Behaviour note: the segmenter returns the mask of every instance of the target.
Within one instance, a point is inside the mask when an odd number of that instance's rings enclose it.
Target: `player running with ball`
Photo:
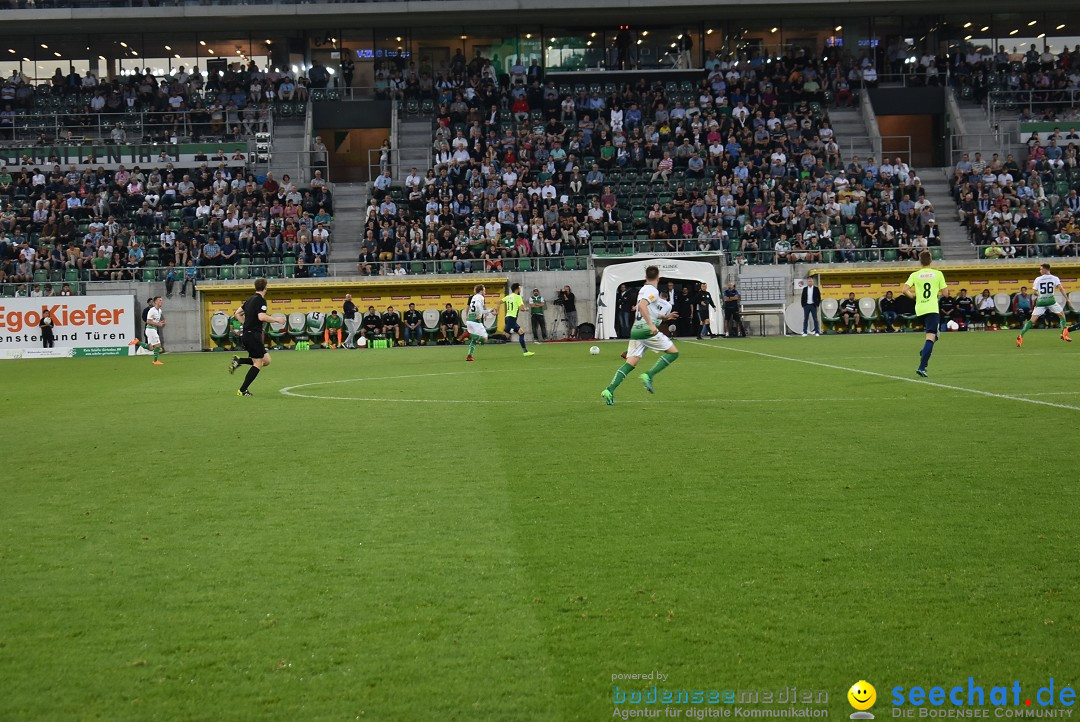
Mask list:
[[[1054,292],[1059,291],[1064,295],[1066,295],[1059,278],[1051,273],[1051,268],[1049,264],[1041,264],[1040,269],[1040,276],[1032,283],[1032,290],[1038,296],[1030,317],[1024,324],[1016,340],[1017,347],[1022,347],[1024,334],[1037,323],[1040,317],[1048,310],[1058,316],[1062,340],[1072,342],[1068,331],[1076,329],[1072,327],[1067,327],[1064,310]]]
[[[129,345],[153,351],[153,365],[165,365],[159,359],[162,348],[159,333],[159,329],[163,328],[165,324],[162,314],[163,299],[158,296],[153,299],[153,305],[147,310],[146,323],[146,333],[147,343],[143,343],[137,338],[132,340]]]
[[[477,341],[483,341],[489,338],[484,324],[485,306],[484,285],[479,284],[474,287],[474,295],[471,297],[467,311],[466,327],[470,342],[466,361],[471,362],[475,360],[473,355]]]
[[[660,297],[657,285],[660,274],[657,266],[648,266],[646,270],[646,282],[638,292],[635,321],[631,329],[631,337],[626,354],[626,360],[616,372],[612,382],[600,394],[608,406],[615,406],[614,391],[637,365],[647,349],[660,353],[661,357],[649,371],[639,375],[648,393],[653,393],[653,377],[677,360],[679,353],[673,342],[656,327],[660,321],[678,319],[678,313],[669,313],[671,305]]]

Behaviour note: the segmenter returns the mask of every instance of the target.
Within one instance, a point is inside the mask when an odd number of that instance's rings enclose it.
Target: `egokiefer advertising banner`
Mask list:
[[[0,359],[85,356],[128,355],[130,351],[128,344],[135,336],[135,299],[130,295],[92,296],[33,298],[29,297],[0,299]],[[54,319],[53,348],[44,348],[39,324],[47,311]]]

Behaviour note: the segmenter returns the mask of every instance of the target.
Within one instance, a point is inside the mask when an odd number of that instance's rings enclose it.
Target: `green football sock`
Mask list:
[[[160,347],[155,346],[154,348],[153,346],[153,360],[156,361],[159,359],[160,351]]]
[[[1067,323],[1064,314],[1062,314],[1059,318],[1059,327],[1063,329],[1067,328]]]
[[[150,351],[151,347],[149,345],[143,342],[139,341],[136,345],[138,348],[142,348]]]
[[[475,336],[470,336],[470,340],[468,352],[469,356],[473,354],[475,347]]]
[[[628,363],[623,363],[616,372],[611,382],[606,389],[610,392],[613,392],[622,382],[633,369],[634,367]]]
[[[1032,326],[1032,322],[1029,320],[1024,323],[1019,335],[1022,337]]]
[[[650,377],[654,376],[676,361],[679,355],[679,352],[668,352],[662,354],[653,367],[647,372]]]

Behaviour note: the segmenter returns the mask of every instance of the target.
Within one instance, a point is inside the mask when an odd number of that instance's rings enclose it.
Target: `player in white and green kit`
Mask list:
[[[1016,340],[1017,347],[1022,347],[1024,334],[1030,329],[1047,310],[1058,316],[1062,340],[1071,341],[1063,308],[1055,295],[1056,290],[1066,295],[1059,278],[1051,273],[1050,264],[1041,264],[1040,269],[1040,276],[1032,283],[1032,291],[1037,297],[1030,317],[1024,324]]]
[[[664,334],[659,331],[656,324],[665,319],[676,319],[679,314],[670,312],[671,304],[660,297],[657,285],[659,278],[659,269],[655,266],[648,266],[646,270],[646,282],[638,292],[635,321],[631,329],[631,339],[628,346],[625,363],[618,369],[611,383],[600,394],[608,405],[614,405],[614,391],[636,366],[647,349],[660,353],[661,357],[649,371],[641,374],[642,382],[649,393],[653,393],[653,377],[677,360],[679,353],[674,343]]]
[[[165,365],[159,359],[162,348],[159,334],[159,330],[164,327],[165,323],[162,312],[162,297],[158,296],[153,299],[153,305],[148,309],[146,319],[146,331],[147,343],[143,343],[137,338],[133,339],[129,345],[153,351],[153,365]]]
[[[485,307],[485,298],[484,294],[485,288],[481,283],[474,287],[474,294],[470,299],[467,311],[466,327],[470,341],[466,361],[472,362],[476,342],[485,340],[489,337],[484,323]]]

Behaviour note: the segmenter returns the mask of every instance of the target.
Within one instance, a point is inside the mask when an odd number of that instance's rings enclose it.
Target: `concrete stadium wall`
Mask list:
[[[596,273],[590,269],[580,271],[560,271],[513,273],[507,274],[510,283],[519,282],[522,286],[521,293],[527,300],[534,288],[538,288],[547,303],[545,316],[548,332],[550,337],[556,312],[553,302],[557,298],[556,291],[568,284],[575,295],[578,323],[595,323],[596,311]],[[532,339],[531,328],[527,328],[527,339]]]
[[[787,289],[787,299],[785,306],[794,299],[793,286],[792,282],[794,278],[804,277],[809,268],[806,264],[800,264],[796,266],[775,264],[771,265],[722,266],[719,276],[722,287],[719,292],[713,294],[715,302],[720,304],[723,289],[727,287],[728,281],[735,281],[737,290],[743,280],[763,278],[783,278]],[[776,335],[782,333],[782,324],[779,317],[767,316],[764,320],[764,335]],[[755,318],[746,320],[746,324],[753,335],[758,335],[761,327],[759,320]]]
[[[166,350],[173,352],[201,351],[201,342],[199,305],[197,299],[190,296],[183,298],[179,297],[179,286],[176,287],[173,298],[166,299],[163,309],[166,326],[161,334]],[[157,295],[165,296],[164,283],[124,282],[87,284],[87,296],[101,295],[134,294],[137,300],[138,332],[142,333],[141,314],[147,298]]]

